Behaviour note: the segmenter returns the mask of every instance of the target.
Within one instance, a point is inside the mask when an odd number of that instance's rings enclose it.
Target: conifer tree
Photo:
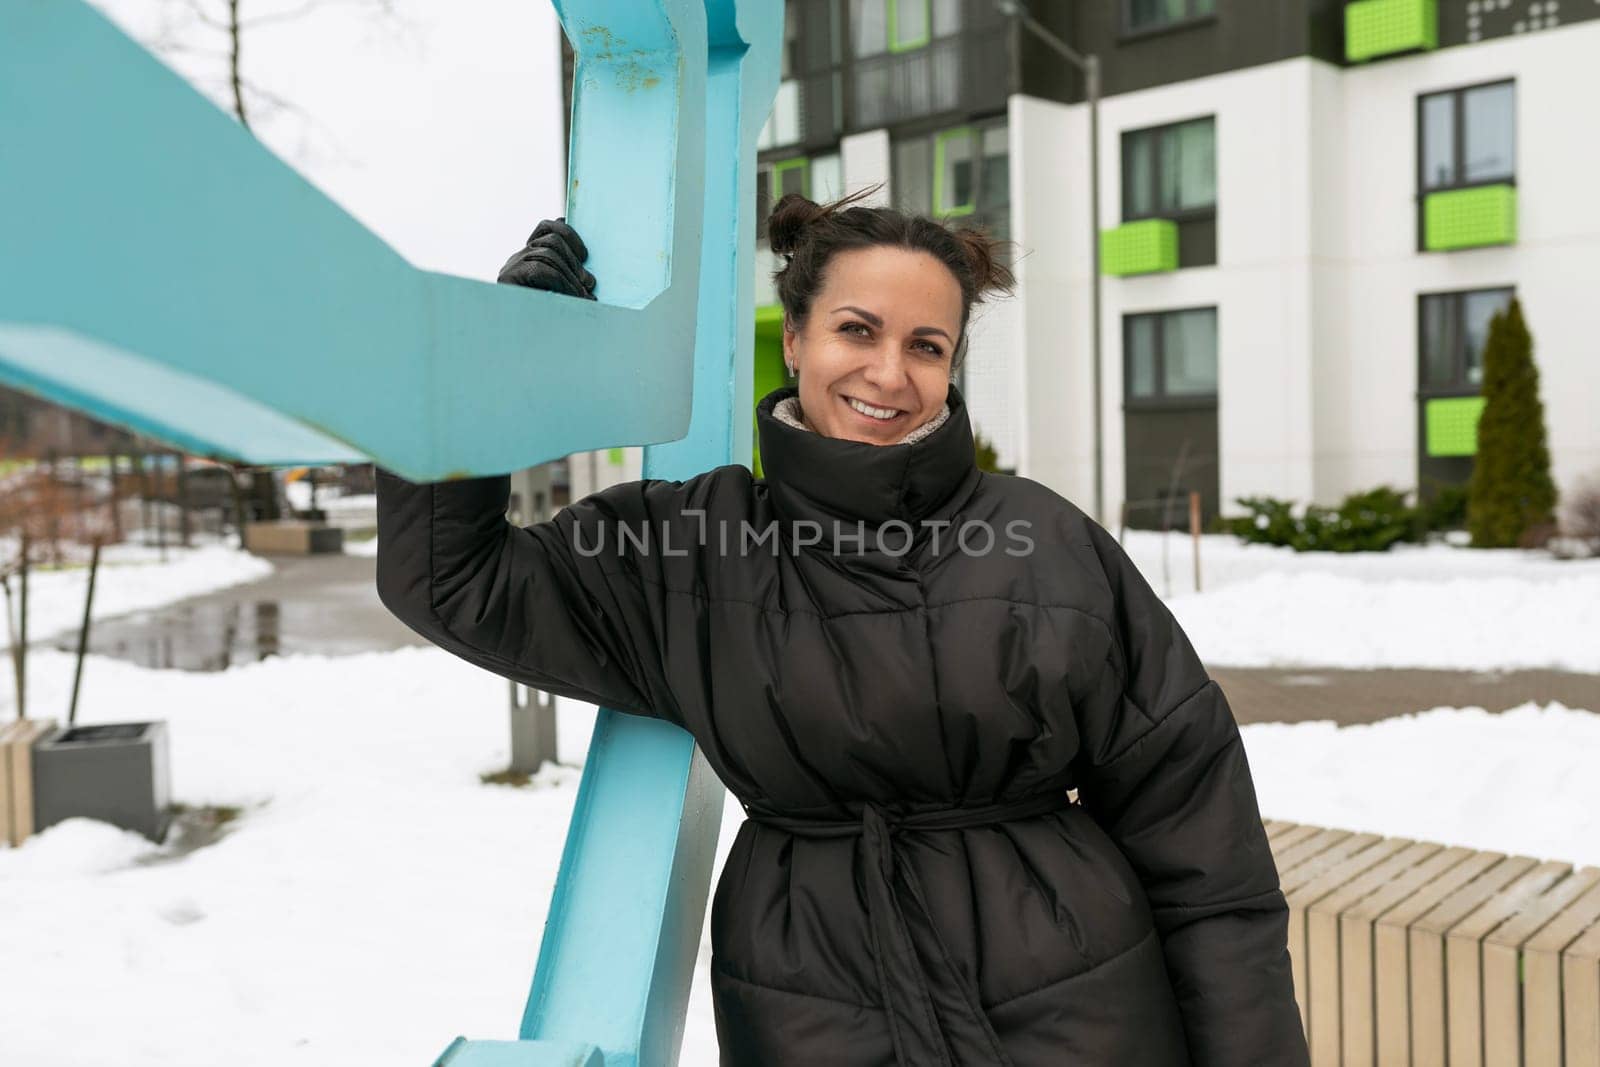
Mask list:
[[[1539,394],[1539,374],[1533,358],[1533,343],[1518,300],[1513,299],[1506,309],[1492,318],[1483,355],[1485,404],[1478,427],[1477,452],[1469,488],[1468,525],[1474,547],[1516,547],[1529,529],[1552,523],[1557,494],[1552,476],[1543,407]]]

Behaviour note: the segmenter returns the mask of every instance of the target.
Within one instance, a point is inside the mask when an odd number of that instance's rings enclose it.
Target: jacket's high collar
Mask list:
[[[972,433],[964,400],[953,385],[948,393],[949,418],[927,437],[913,444],[877,445],[826,437],[819,433],[784,424],[772,415],[774,406],[799,392],[791,385],[768,394],[758,405],[757,418],[763,470],[776,507],[786,520],[838,520],[879,524],[897,519],[914,525],[927,518],[945,518],[963,505],[979,481]]]

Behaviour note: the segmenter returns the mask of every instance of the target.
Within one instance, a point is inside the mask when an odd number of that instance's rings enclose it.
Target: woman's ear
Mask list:
[[[798,360],[797,347],[797,335],[786,317],[783,329],[783,357],[788,375],[793,378],[797,373]]]

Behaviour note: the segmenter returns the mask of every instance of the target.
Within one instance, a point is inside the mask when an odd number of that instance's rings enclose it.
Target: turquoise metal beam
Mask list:
[[[604,1049],[606,1067],[676,1064],[723,806],[724,791],[686,733],[665,724],[604,710],[595,730],[522,1028],[524,1039],[593,1041]],[[753,343],[755,144],[777,88],[783,11],[780,0],[706,0],[708,55],[706,205],[695,370],[694,416],[685,439],[646,449],[645,475],[676,480],[749,456]]]
[[[0,380],[197,452],[261,463],[334,463],[362,453],[416,480],[504,472],[583,449],[676,440],[688,428],[705,186],[704,10],[697,0],[570,0],[563,6],[583,75],[571,163],[568,217],[588,239],[603,301],[591,303],[416,270],[82,0],[7,0],[0,4],[0,295]],[[62,335],[74,336],[101,369],[64,380],[50,354],[68,347]],[[171,388],[157,400],[124,390],[120,371],[142,365]],[[264,448],[257,431],[264,407],[305,429]]]
[[[364,454],[415,479],[499,472],[589,447],[674,441],[647,449],[647,475],[679,479],[749,454],[754,143],[776,89],[782,0],[562,0],[556,5],[579,56],[568,215],[588,240],[606,303],[598,305],[415,271],[78,0],[7,0],[0,13],[0,222],[8,246],[0,268],[0,379],[191,450],[270,464],[343,461]],[[722,809],[722,792],[687,734],[663,723],[601,712],[518,1042],[455,1042],[439,1063],[651,1067],[676,1063]]]

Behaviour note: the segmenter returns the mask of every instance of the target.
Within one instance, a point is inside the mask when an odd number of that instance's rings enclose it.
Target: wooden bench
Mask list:
[[[1290,911],[1289,945],[1298,1005],[1311,1047],[1313,1067],[1600,1067],[1600,869],[1457,847],[1269,820],[1265,823]]]

